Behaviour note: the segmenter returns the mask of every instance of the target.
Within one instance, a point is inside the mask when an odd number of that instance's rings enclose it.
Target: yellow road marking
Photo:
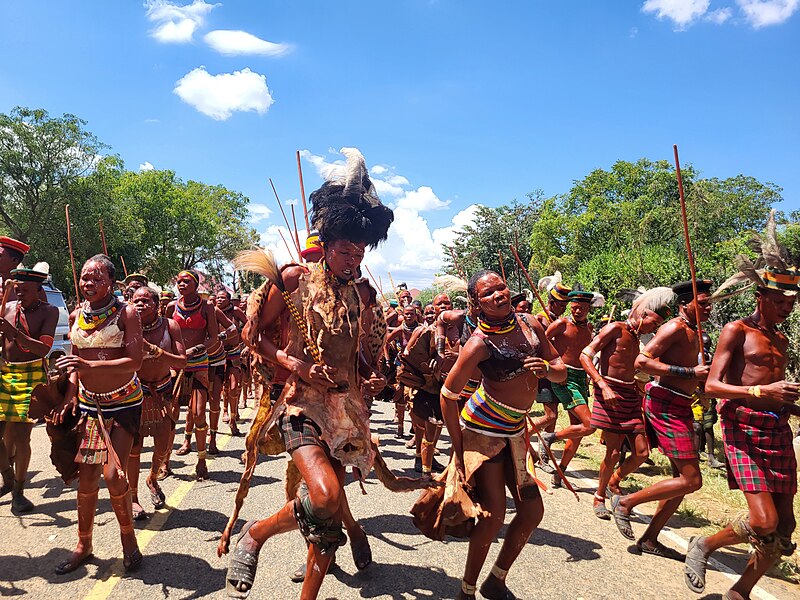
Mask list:
[[[166,500],[167,508],[156,512],[150,519],[146,527],[138,532],[137,537],[138,546],[142,553],[163,527],[174,510],[176,510],[198,480],[183,481]],[[119,559],[112,564],[107,579],[99,579],[83,600],[104,600],[110,596],[113,590],[120,581],[124,575],[123,560]],[[219,440],[218,446],[220,450],[224,449],[233,438],[233,435]],[[247,408],[242,412],[241,417],[246,419],[253,412],[253,408]],[[105,573],[98,573],[97,577],[103,577]]]

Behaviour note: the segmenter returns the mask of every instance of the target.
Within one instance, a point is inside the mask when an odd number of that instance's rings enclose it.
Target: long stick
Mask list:
[[[614,313],[616,308],[616,304],[613,304],[609,313],[609,323],[613,322]]]
[[[398,297],[397,288],[396,288],[392,277],[390,272],[387,271],[388,276],[390,281],[390,284],[392,288],[392,292],[394,293],[396,299]]]
[[[286,224],[287,230],[291,232],[292,228],[290,225],[285,212],[283,208],[275,187],[273,182],[270,177],[269,182],[273,190],[278,206]],[[300,251],[299,242],[296,246],[297,253],[299,256],[301,249]]]
[[[76,302],[80,302],[80,297],[77,274],[75,263],[74,253],[71,235],[71,224],[69,212],[69,205],[65,204],[65,210],[67,233],[67,238],[72,270],[76,297]]]
[[[467,279],[465,272],[461,269],[456,258],[455,252],[452,246],[448,246],[449,251],[456,271],[459,276],[463,279]]]
[[[383,292],[382,288],[378,281],[376,280],[368,266],[365,263],[364,266],[369,276],[373,282],[376,286],[382,297],[384,302],[388,304],[388,300]]]
[[[102,245],[103,249],[103,253],[107,256],[108,256],[108,252],[105,234],[104,231],[103,222],[101,218],[99,221],[99,227]]]
[[[303,204],[304,217],[306,226],[307,233],[311,231],[305,193],[304,186],[304,182],[301,164],[300,151],[296,151],[296,155],[301,196]]]
[[[517,285],[518,289],[521,289],[521,280],[520,271],[518,266],[517,264],[516,271],[517,281]],[[518,231],[515,230],[514,234],[515,238],[515,244],[514,244],[516,248],[519,248]]]
[[[300,248],[299,236],[296,219],[294,205],[291,205],[291,211],[292,219],[294,230],[294,236],[295,242],[297,247]],[[301,256],[302,259],[302,255]]]
[[[527,270],[520,258],[515,247],[514,246],[510,246],[511,251],[515,258],[524,276],[542,308],[546,319],[550,324],[551,320],[547,308],[536,286],[531,279]]]
[[[122,255],[120,255],[120,260],[123,267],[123,269],[125,277],[129,276],[128,275],[128,272],[124,259]]]
[[[289,254],[290,260],[294,260],[295,257],[287,242],[280,229],[278,229],[279,234],[284,243]]]
[[[700,350],[700,357],[702,366],[706,364],[702,336],[702,328],[700,314],[700,309],[697,299],[698,294],[695,264],[690,240],[684,190],[680,166],[677,145],[673,145],[680,202],[682,222],[690,271],[695,308],[696,325]]]
[[[500,250],[498,249],[497,253],[502,276],[503,279],[505,284],[507,285],[507,281],[504,267],[503,262],[503,258]]]

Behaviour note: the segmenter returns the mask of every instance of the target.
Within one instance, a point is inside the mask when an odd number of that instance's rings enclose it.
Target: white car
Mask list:
[[[43,284],[43,288],[46,293],[48,303],[58,308],[59,312],[59,318],[55,333],[53,346],[47,356],[49,366],[53,369],[53,364],[57,358],[71,353],[71,343],[69,339],[69,312],[63,294],[59,289],[55,287],[50,278]]]

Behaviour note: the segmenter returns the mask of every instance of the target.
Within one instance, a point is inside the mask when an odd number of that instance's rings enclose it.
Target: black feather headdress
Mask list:
[[[346,240],[356,243],[364,243],[372,250],[381,242],[387,239],[389,228],[394,218],[392,210],[382,204],[369,177],[364,157],[357,148],[342,148],[341,152],[347,159],[344,169],[335,170],[328,181],[310,195],[312,217],[312,226],[319,231],[323,243],[330,243],[337,240]]]

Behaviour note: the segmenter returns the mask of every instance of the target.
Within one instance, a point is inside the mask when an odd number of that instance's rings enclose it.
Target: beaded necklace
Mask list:
[[[200,308],[202,303],[202,299],[198,296],[197,301],[188,306],[185,304],[184,297],[179,298],[178,302],[176,304],[176,309],[181,316],[185,319],[187,319]]]
[[[508,317],[496,322],[492,322],[485,320],[481,314],[478,319],[478,327],[484,334],[493,335],[505,334],[514,330],[517,326],[517,321],[515,313],[511,312]]]
[[[116,296],[112,296],[111,300],[108,305],[95,310],[92,310],[88,301],[84,303],[79,313],[77,322],[78,326],[81,330],[88,331],[94,330],[98,328],[102,325],[119,310],[121,305],[117,300]]]
[[[157,316],[157,317],[153,322],[148,325],[143,324],[142,327],[143,332],[150,332],[160,327],[163,320],[161,316]]]

